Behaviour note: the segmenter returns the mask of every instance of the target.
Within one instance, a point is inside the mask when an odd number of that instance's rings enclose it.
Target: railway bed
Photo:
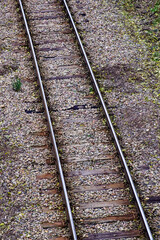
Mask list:
[[[65,184],[60,187],[58,182],[55,184],[54,180],[57,176],[55,167],[53,167],[56,161],[47,160],[46,162],[51,166],[35,177],[39,181],[52,181],[53,186],[49,183],[50,188],[45,188],[45,192],[51,196],[49,205],[46,204],[42,209],[46,213],[55,215],[55,209],[63,209],[60,191],[63,194],[66,183],[67,193],[65,197],[69,197],[70,207],[69,220],[74,220],[71,232],[79,239],[146,239],[137,210],[135,206],[135,202],[132,198],[126,178],[111,136],[110,130],[106,125],[106,121],[98,99],[91,82],[91,78],[88,70],[79,50],[75,37],[68,21],[62,5],[59,1],[50,1],[42,0],[38,2],[28,1],[23,2],[30,30],[33,40],[46,94],[51,117],[51,120],[55,133],[57,145],[53,150],[59,152],[63,173],[59,173],[65,178]],[[68,224],[64,215],[59,221],[47,220],[41,223],[41,227],[46,231],[46,235],[45,239],[67,239],[71,238],[68,232]],[[43,151],[48,148],[48,144],[43,144],[43,138],[48,138],[48,133],[46,127],[39,131],[39,126],[35,126],[35,131],[30,135],[36,137],[39,143],[32,145]],[[42,105],[37,102],[32,102],[30,107],[25,108],[25,113],[29,115],[42,115],[44,111]],[[55,227],[59,227],[59,236],[55,230]],[[76,235],[74,232],[74,223],[75,225]],[[50,203],[55,199],[54,204]],[[153,239],[151,235],[149,239]]]

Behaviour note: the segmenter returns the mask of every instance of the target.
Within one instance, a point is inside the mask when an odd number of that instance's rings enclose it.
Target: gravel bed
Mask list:
[[[128,194],[122,189],[120,189],[116,190],[118,189],[115,190],[111,189],[107,191],[106,190],[102,191],[92,191],[88,192],[88,191],[80,193],[75,193],[74,195],[74,199],[76,203],[79,202],[79,198],[82,197],[84,198],[85,202],[88,202],[92,200],[92,199],[94,195],[94,200],[97,201],[103,201],[107,200],[105,201],[118,200],[119,198],[121,199],[126,197],[129,198],[129,194]],[[71,196],[73,195],[71,191]]]
[[[108,107],[115,105],[114,109],[109,109],[110,113],[114,115],[113,123],[115,124],[121,138],[121,144],[125,151],[125,155],[129,165],[147,216],[155,239],[159,239],[160,230],[160,216],[156,209],[160,203],[159,199],[160,194],[159,189],[160,184],[159,167],[160,152],[159,151],[159,117],[160,113],[159,108],[159,61],[154,58],[154,41],[150,42],[142,33],[156,29],[158,35],[159,29],[159,25],[154,25],[150,26],[151,19],[156,15],[151,16],[148,9],[153,7],[153,2],[149,1],[144,1],[140,2],[136,1],[129,5],[128,1],[85,1],[68,0],[69,4],[86,47],[93,70],[98,80],[103,95]],[[147,204],[146,199],[149,199],[151,205]],[[151,200],[156,198],[158,200]]]
[[[2,50],[3,56],[2,79],[0,83],[3,90],[1,95],[3,117],[1,122],[2,128],[1,134],[2,144],[2,197],[2,239],[53,239],[60,236],[69,237],[64,208],[57,178],[57,173],[52,154],[43,110],[36,82],[36,78],[26,44],[25,36],[19,13],[17,14],[14,2],[7,2],[2,11],[2,16],[3,25],[1,37],[4,43]],[[116,151],[110,139],[110,134],[108,130],[90,81],[72,32],[58,1],[41,0],[37,2],[29,0],[25,2],[34,42],[35,43],[45,88],[47,92],[48,100],[51,111],[52,120],[56,135],[60,154],[63,164],[68,189],[76,189],[77,187],[126,182],[122,171],[119,167],[118,159],[113,157],[108,161],[110,155],[116,156]],[[76,228],[79,239],[84,239],[88,234],[141,229],[137,215],[133,221],[119,221],[108,223],[98,223],[94,226],[78,224],[90,216],[99,217],[127,214],[136,211],[126,184],[123,189],[108,189],[104,191],[96,192],[92,191],[79,194],[71,193],[73,215],[76,220]],[[22,88],[18,93],[12,90],[12,80],[18,75],[22,82]],[[94,47],[88,44],[88,48],[95,53],[89,57],[94,61],[98,56],[100,61],[105,62],[103,54],[99,57],[99,51],[93,51]],[[117,109],[117,93],[113,91],[115,98],[108,101],[114,114]],[[95,40],[102,41],[104,35],[98,36],[98,32],[90,37],[91,43]],[[114,11],[113,4],[109,3],[109,10]],[[103,74],[99,79],[105,83]],[[98,4],[102,10],[100,0],[94,5]],[[96,69],[102,70],[105,64]],[[22,46],[17,44],[18,41],[23,42]],[[7,20],[14,16],[14,21]],[[132,240],[141,238],[130,237]],[[91,6],[89,12],[95,9]],[[124,49],[124,55],[129,52]],[[114,16],[118,13],[115,9]],[[85,160],[91,160],[86,164]],[[47,13],[51,10],[53,14]],[[102,90],[106,87],[104,83]],[[89,134],[88,139],[84,137]],[[103,50],[103,43],[100,48]],[[115,29],[115,24],[111,29]],[[87,31],[91,32],[92,28]],[[92,204],[92,208],[88,203]]]
[[[20,14],[17,14],[15,1],[1,1],[0,5],[1,11],[0,17],[1,27],[0,39],[1,43],[1,66],[0,71],[1,75],[0,80],[0,87],[1,91],[0,100],[0,110],[1,114],[0,127],[0,138],[1,142],[0,149],[1,173],[1,179],[0,202],[1,200],[0,237],[2,240],[39,239],[51,239],[62,236],[69,237],[69,231],[67,226],[47,228],[43,227],[43,223],[49,222],[53,223],[62,221],[66,222],[66,215],[63,206],[62,197],[60,193],[48,194],[47,191],[51,189],[58,189],[59,185],[57,177],[57,173],[55,165],[47,165],[46,162],[53,159],[53,155],[48,138],[48,134],[47,130],[45,117],[37,86],[35,73],[26,42],[26,37],[21,23]],[[21,80],[22,86],[19,92],[13,91],[12,83],[17,77]]]
[[[86,126],[82,127],[85,121],[93,121],[92,125],[87,124],[87,127],[90,131],[94,128],[95,135],[100,137],[100,134],[105,135],[109,135],[108,129],[103,129],[105,122],[98,107],[99,103],[96,99],[92,87],[89,82],[88,77],[88,73],[86,76],[86,70],[82,71],[82,60],[77,47],[73,41],[73,36],[69,24],[61,19],[61,13],[57,16],[54,12],[52,16],[56,21],[50,20],[47,29],[46,27],[47,23],[46,19],[50,16],[46,14],[43,15],[44,7],[41,3],[45,3],[48,1],[41,1],[36,8],[36,12],[38,9],[41,13],[39,17],[35,16],[31,9],[34,9],[35,3],[30,1],[25,3],[25,5],[30,21],[31,30],[33,34],[33,39],[36,44],[36,48],[41,69],[43,69],[42,75],[45,79],[44,84],[47,91],[48,98],[52,111],[52,120],[55,127],[59,150],[62,161],[72,161],[74,158],[74,164],[63,163],[64,172],[67,177],[67,185],[68,189],[79,185],[79,173],[77,168],[86,175],[83,180],[84,184],[88,183],[93,179],[101,184],[106,181],[110,182],[114,179],[124,178],[117,167],[114,167],[109,161],[99,166],[96,165],[96,162],[86,166],[83,162],[76,163],[76,159],[91,159],[95,158],[104,159],[111,151],[113,155],[116,153],[112,143],[105,140],[97,141],[95,137],[85,142],[79,142],[86,129]],[[79,202],[85,202],[85,200],[92,199],[95,204],[98,196],[91,192],[87,197],[83,195],[79,195]],[[72,212],[75,217],[74,209],[77,205],[77,211],[76,215],[80,214],[81,208],[73,194],[72,196]],[[51,52],[47,44],[44,46],[48,48],[41,52],[44,39],[49,43],[53,43],[53,47],[57,49]],[[121,203],[121,194],[115,190],[114,193],[114,198],[119,200],[115,204]],[[86,229],[82,227],[78,233],[80,234],[80,238],[85,236]],[[105,205],[108,198],[104,195],[100,202],[98,200],[98,205],[103,199]],[[128,223],[126,220],[123,225],[125,231],[127,228]],[[96,232],[95,228],[92,230],[87,228],[87,232]],[[102,226],[103,231],[107,230],[107,225]],[[129,200],[127,191],[124,198]],[[66,65],[72,66],[66,71]],[[106,175],[107,170],[110,172],[110,176]],[[73,124],[72,121],[79,122],[79,124]],[[95,118],[97,118],[100,123],[96,123]],[[75,133],[79,133],[79,130],[82,134],[77,134],[75,139]],[[74,142],[74,146],[70,144],[70,141]],[[57,71],[58,66],[60,66],[60,70]],[[125,205],[126,201],[120,205]],[[117,222],[117,230],[118,228],[119,222]],[[103,165],[105,168],[99,168]],[[100,173],[95,175],[96,171]],[[95,217],[99,214],[97,208],[97,214]],[[62,52],[62,48],[66,47]],[[140,224],[136,224],[137,228]],[[80,69],[78,66],[80,63]],[[117,169],[117,172],[113,169]]]
[[[74,208],[72,206],[72,210],[73,208],[75,213],[75,218],[81,221],[82,221],[83,218],[89,218],[93,219],[95,215],[98,218],[104,218],[108,216],[115,216],[117,215],[117,211],[120,215],[131,213],[134,214],[136,213],[136,209],[135,209],[134,205],[130,204],[132,205],[124,206],[115,206],[113,210],[113,207],[106,207],[90,209],[85,209],[80,211],[78,206]]]
[[[76,176],[71,177],[73,178],[66,178],[66,180],[67,184],[73,188],[77,186],[93,184],[93,185],[108,184],[122,181],[124,180],[124,176],[123,176],[119,174],[116,174],[112,175],[104,175],[98,176],[98,175],[96,176],[92,175],[85,177],[87,176],[79,176],[79,178]]]

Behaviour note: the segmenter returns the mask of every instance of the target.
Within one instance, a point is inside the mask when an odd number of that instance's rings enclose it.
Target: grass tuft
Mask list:
[[[21,90],[21,85],[22,85],[21,81],[17,76],[16,78],[12,83],[13,90],[17,91],[17,92]]]

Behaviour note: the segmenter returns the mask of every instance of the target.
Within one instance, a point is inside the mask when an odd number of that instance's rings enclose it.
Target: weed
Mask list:
[[[12,83],[13,90],[18,91],[16,92],[20,91],[21,87],[22,84],[20,79],[17,77],[16,78]]]
[[[89,92],[90,94],[94,94],[94,89],[91,87],[90,86]]]
[[[154,13],[158,13],[160,9],[160,0],[157,0],[157,1],[154,6],[155,7],[151,8],[151,12]]]
[[[100,89],[101,93],[104,93],[105,91],[105,90],[102,86]]]

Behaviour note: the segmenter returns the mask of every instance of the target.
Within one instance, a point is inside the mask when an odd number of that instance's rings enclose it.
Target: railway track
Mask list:
[[[142,208],[135,188],[118,141],[102,97],[86,55],[68,7],[66,1],[63,2],[42,0],[38,2],[30,1],[23,1],[24,9],[21,0],[19,2],[28,36],[39,82],[42,97],[47,118],[57,166],[63,195],[68,215],[69,223],[73,239],[147,239],[153,239],[152,235]],[[66,14],[64,14],[64,5],[73,27],[85,60],[83,60],[76,43],[75,37],[71,28]],[[44,228],[52,228],[54,223],[44,223]],[[141,222],[137,213],[134,203],[138,206]],[[134,199],[132,199],[128,186],[131,188]],[[95,93],[92,86],[91,80],[93,81]],[[115,142],[116,150],[113,144],[113,137]],[[102,106],[104,115],[99,107]],[[120,164],[120,158],[123,166],[123,169]],[[144,223],[143,229],[140,222]],[[28,16],[26,21],[25,12]],[[105,126],[107,121],[109,127]],[[126,177],[129,183],[126,183]],[[53,130],[54,125],[55,136]],[[27,20],[29,24],[28,28]]]

